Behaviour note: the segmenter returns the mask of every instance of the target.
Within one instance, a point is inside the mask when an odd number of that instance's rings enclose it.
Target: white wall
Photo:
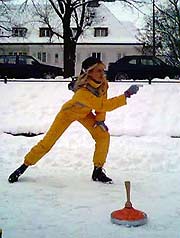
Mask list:
[[[101,59],[105,64],[107,68],[110,62],[114,62],[119,58],[124,56],[125,55],[141,54],[141,52],[142,46],[126,45],[79,45],[77,46],[76,55],[76,67],[75,71],[76,75],[78,75],[80,71],[81,67],[81,64],[83,60],[92,55],[93,52],[100,52],[101,54]],[[34,45],[7,45],[2,48],[3,50],[2,54],[8,54],[14,52],[25,52],[29,55],[31,55],[37,58],[38,58],[38,52],[42,53],[45,52],[47,61],[42,63],[46,63],[52,65],[59,66],[63,68],[63,49],[62,45],[44,45],[42,44],[38,45],[32,44]],[[58,53],[58,59],[56,58],[55,60],[55,55],[57,55]]]
[[[125,55],[141,54],[142,45],[137,47],[138,46],[126,45],[103,45],[87,45],[81,45],[77,47],[77,51],[76,56],[77,56],[76,65],[76,73],[77,75],[80,71],[81,67],[81,62],[86,58],[92,55],[93,52],[100,52],[102,56],[101,60],[105,63],[106,67],[108,67],[108,65],[110,62],[114,62],[119,58],[124,56]]]

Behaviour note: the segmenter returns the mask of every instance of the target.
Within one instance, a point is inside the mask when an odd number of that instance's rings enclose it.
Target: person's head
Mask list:
[[[89,57],[83,61],[82,64],[81,74],[87,73],[86,74],[89,76],[94,80],[100,82],[102,81],[100,80],[102,80],[104,76],[104,72],[105,66],[103,62],[97,58],[93,57]]]

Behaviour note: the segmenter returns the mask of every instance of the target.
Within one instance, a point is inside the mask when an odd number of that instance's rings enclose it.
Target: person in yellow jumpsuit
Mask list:
[[[106,112],[111,111],[124,105],[126,105],[126,98],[138,92],[139,87],[137,85],[133,85],[121,95],[107,99],[108,82],[107,81],[104,72],[105,66],[102,61],[94,57],[90,57],[82,62],[82,70],[73,88],[74,94],[72,98],[64,104],[59,112],[56,116],[52,124],[42,140],[29,151],[25,156],[23,164],[10,175],[8,181],[11,183],[18,181],[19,176],[23,174],[28,167],[37,163],[46,153],[50,151],[53,146],[63,133],[69,126],[72,122],[77,121],[83,125],[88,130],[95,142],[95,149],[93,159],[94,169],[92,175],[92,180],[107,183],[112,183],[112,179],[106,175],[103,169],[106,159],[109,147],[110,137],[105,121]]]

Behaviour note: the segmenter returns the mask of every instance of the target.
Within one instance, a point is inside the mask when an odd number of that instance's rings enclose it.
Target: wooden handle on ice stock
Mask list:
[[[130,181],[125,181],[125,185],[126,191],[127,200],[125,204],[125,207],[128,208],[132,208],[132,204],[130,198]]]

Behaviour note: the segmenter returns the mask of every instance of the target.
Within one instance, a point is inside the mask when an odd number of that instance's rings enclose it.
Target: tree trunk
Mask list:
[[[75,68],[76,52],[76,41],[75,43],[72,39],[68,38],[65,38],[64,41],[64,78],[67,78],[75,75]]]

